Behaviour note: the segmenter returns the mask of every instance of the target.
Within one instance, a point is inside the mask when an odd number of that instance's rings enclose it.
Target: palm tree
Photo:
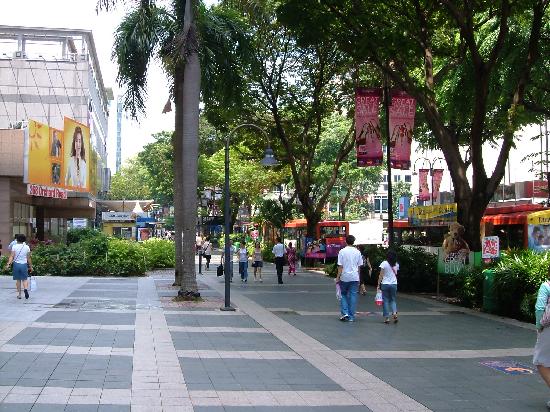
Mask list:
[[[153,0],[139,0],[116,29],[113,57],[118,63],[118,83],[126,88],[124,105],[135,119],[144,112],[147,93],[147,70],[153,60],[160,61],[171,83],[171,92],[175,105],[175,130],[173,138],[174,154],[174,204],[175,216],[176,268],[175,284],[181,286],[180,295],[195,295],[197,291],[194,257],[197,198],[199,104],[201,93],[201,62],[204,69],[202,96],[205,101],[227,102],[239,95],[238,58],[247,55],[241,52],[246,49],[246,37],[233,12],[220,7],[207,8],[196,0],[172,0],[169,8],[157,6]],[[116,4],[118,0],[98,0],[98,9],[108,10]]]

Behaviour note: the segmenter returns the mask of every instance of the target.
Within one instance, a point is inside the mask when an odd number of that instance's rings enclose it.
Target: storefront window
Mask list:
[[[13,228],[12,233],[15,237],[16,234],[23,234],[30,239],[34,233],[35,225],[35,207],[30,205],[14,202],[13,225],[12,223]]]

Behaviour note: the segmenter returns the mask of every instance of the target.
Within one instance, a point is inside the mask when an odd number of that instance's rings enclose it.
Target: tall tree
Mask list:
[[[196,0],[173,0],[162,6],[157,6],[153,0],[138,1],[117,28],[113,56],[119,65],[118,82],[126,88],[124,105],[135,118],[144,112],[147,89],[147,70],[152,60],[160,61],[170,81],[172,96],[175,103],[175,131],[172,141],[174,149],[174,190],[176,257],[176,284],[181,286],[180,294],[196,294],[197,288],[194,258],[195,233],[197,210],[197,186],[199,107],[201,87],[201,58],[205,72],[203,94],[205,100],[217,98],[226,103],[239,94],[235,62],[239,56],[237,52],[245,40],[235,18],[235,14],[218,7],[207,9]],[[116,4],[118,0],[99,0],[98,7],[108,9]]]
[[[152,195],[151,185],[152,181],[147,169],[139,162],[137,158],[132,158],[127,160],[120,170],[112,178],[110,190],[110,198],[114,200],[141,200],[150,199]]]
[[[424,136],[427,143],[442,150],[453,181],[458,209],[458,219],[466,228],[466,236],[474,250],[480,250],[480,221],[486,207],[503,176],[510,149],[514,144],[514,132],[524,124],[537,120],[537,114],[548,110],[549,99],[538,100],[547,95],[550,60],[541,58],[541,50],[548,50],[549,23],[548,0],[538,0],[485,2],[444,0],[381,0],[369,2],[359,2],[352,0],[284,0],[280,9],[280,19],[297,31],[303,44],[316,44],[320,41],[330,41],[338,45],[338,49],[359,62],[367,62],[389,77],[394,86],[406,91],[416,98],[423,119],[430,131]],[[487,172],[483,160],[483,146],[484,142],[496,142],[501,148],[494,171]],[[470,166],[472,176],[470,184],[467,171]]]
[[[307,222],[308,236],[315,237],[315,229],[337,177],[340,166],[354,146],[353,128],[349,128],[348,133],[338,142],[334,157],[330,160],[331,168],[329,176],[321,185],[317,184],[314,175],[318,147],[323,129],[323,120],[342,107],[346,87],[350,91],[352,85],[350,60],[328,41],[305,46],[298,44],[294,34],[273,17],[276,1],[256,2],[254,10],[242,8],[253,33],[253,63],[246,74],[249,85],[240,114],[240,119],[262,125],[276,137],[275,146],[280,159],[289,165],[296,194]]]

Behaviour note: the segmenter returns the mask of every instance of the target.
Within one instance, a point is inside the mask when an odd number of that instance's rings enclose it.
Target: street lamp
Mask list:
[[[263,134],[267,141],[268,145],[265,150],[264,157],[260,163],[264,166],[270,167],[278,165],[279,163],[275,157],[274,153],[270,146],[270,142],[268,134],[260,127],[254,124],[242,124],[235,127],[225,138],[225,157],[224,200],[225,205],[224,216],[225,229],[224,244],[225,242],[224,248],[225,284],[225,296],[224,307],[221,308],[222,311],[232,311],[236,310],[230,305],[230,288],[231,274],[229,269],[231,264],[230,251],[230,241],[229,237],[231,212],[230,205],[229,166],[229,149],[230,137],[238,130],[246,127],[255,129]]]
[[[431,160],[425,157],[420,157],[415,160],[413,167],[413,175],[417,175],[416,168],[416,164],[418,160],[422,160],[424,165],[424,162],[427,162],[429,166],[429,171],[431,178],[431,205],[434,205],[434,167],[436,163],[438,160],[444,163],[444,159],[440,157],[434,158],[436,159]]]

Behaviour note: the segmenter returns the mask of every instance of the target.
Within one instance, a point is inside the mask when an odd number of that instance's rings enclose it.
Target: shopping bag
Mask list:
[[[34,292],[37,290],[37,282],[35,278],[36,277],[31,277],[30,282],[30,289],[33,293]]]
[[[336,283],[336,297],[338,301],[341,300],[342,295],[341,294],[341,288],[339,283]]]
[[[379,290],[378,290],[375,297],[375,302],[377,306],[381,306],[383,303],[382,292]]]

